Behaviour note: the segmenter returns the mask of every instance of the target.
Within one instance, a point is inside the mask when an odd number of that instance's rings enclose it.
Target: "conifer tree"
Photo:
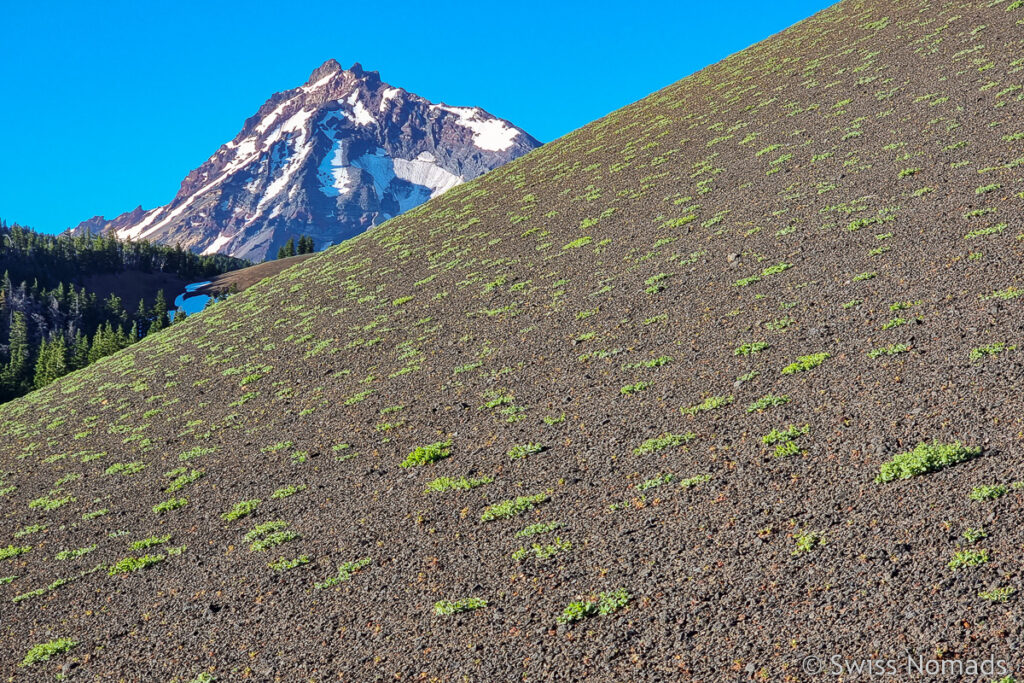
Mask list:
[[[88,338],[81,330],[77,330],[75,335],[73,349],[69,363],[71,369],[79,369],[85,367],[89,362],[89,342]]]
[[[8,362],[2,373],[2,382],[6,391],[10,395],[20,395],[27,385],[29,366],[29,347],[28,330],[24,313],[18,312],[13,313],[9,338]]]
[[[170,321],[168,313],[168,308],[163,289],[158,290],[152,312],[153,321],[149,330],[148,334],[161,330],[170,325]]]
[[[57,334],[53,340],[42,340],[35,368],[34,387],[38,389],[44,387],[68,372],[67,361],[67,348],[63,335]]]

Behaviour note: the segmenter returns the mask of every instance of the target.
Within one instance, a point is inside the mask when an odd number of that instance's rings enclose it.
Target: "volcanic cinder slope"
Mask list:
[[[1019,607],[1022,494],[1021,410],[1024,196],[1024,6],[1016,3],[846,2],[249,289],[181,324],[2,408],[2,485],[0,577],[0,672],[16,679],[65,671],[74,679],[191,680],[205,672],[224,680],[652,681],[814,680],[799,668],[803,656],[1008,658],[1018,667],[1022,635]],[[952,445],[929,473],[882,483],[877,479],[893,457],[932,441]],[[449,616],[435,614],[435,602],[485,600],[487,606]],[[31,647],[56,641],[51,659],[21,666]],[[573,601],[595,601],[606,609],[579,607],[577,622],[558,623]]]

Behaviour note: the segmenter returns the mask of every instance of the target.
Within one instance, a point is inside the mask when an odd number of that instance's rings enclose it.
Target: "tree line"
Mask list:
[[[301,254],[314,253],[315,249],[314,241],[312,236],[300,235],[297,245],[293,237],[289,237],[286,243],[278,249],[277,259],[281,259]]]
[[[87,289],[81,282],[90,275],[128,271],[172,273],[185,281],[207,279],[249,263],[220,255],[200,256],[180,248],[119,240],[110,236],[43,235],[24,227],[0,222],[0,267],[5,271],[0,286],[0,402],[15,398],[130,345],[171,325],[171,313],[164,290],[132,292],[133,308],[113,292],[103,299]],[[174,322],[184,319],[184,310],[175,313]]]

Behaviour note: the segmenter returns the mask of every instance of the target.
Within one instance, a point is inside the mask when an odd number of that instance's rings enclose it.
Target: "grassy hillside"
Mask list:
[[[141,680],[384,680],[812,680],[799,669],[804,656],[983,658],[1017,653],[1023,634],[1014,591],[1019,590],[1024,428],[1020,406],[1024,239],[1024,3],[846,2],[255,286],[165,332],[0,409],[0,650],[3,675]]]

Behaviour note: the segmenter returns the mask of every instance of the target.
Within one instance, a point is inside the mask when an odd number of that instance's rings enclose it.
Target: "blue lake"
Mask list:
[[[185,291],[177,296],[174,301],[174,308],[184,310],[187,315],[192,315],[203,310],[212,297],[204,294],[198,294],[189,296],[189,294],[210,283],[209,281],[186,284]]]

